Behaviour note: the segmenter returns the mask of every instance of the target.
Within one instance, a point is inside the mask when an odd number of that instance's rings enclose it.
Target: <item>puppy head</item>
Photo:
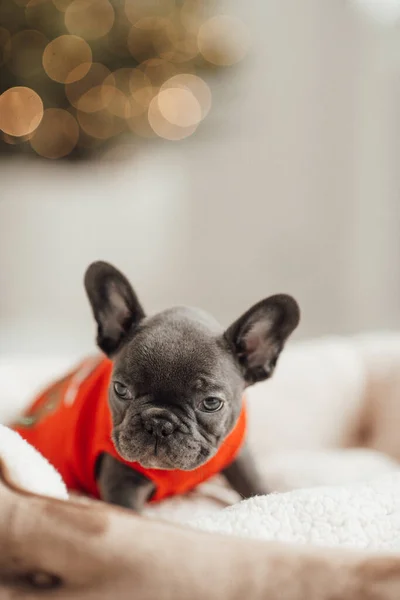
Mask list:
[[[225,331],[219,325],[213,318],[200,310],[183,307],[176,307],[150,317],[146,316],[128,280],[115,267],[103,262],[96,262],[89,266],[85,276],[85,286],[98,327],[97,342],[101,350],[114,361],[109,393],[109,401],[113,424],[112,436],[117,452],[126,460],[139,463],[146,468],[192,470],[208,461],[216,452],[237,421],[241,410],[243,389],[247,386],[270,377],[286,340],[298,324],[300,314],[296,301],[288,295],[276,295],[261,301],[250,309]]]

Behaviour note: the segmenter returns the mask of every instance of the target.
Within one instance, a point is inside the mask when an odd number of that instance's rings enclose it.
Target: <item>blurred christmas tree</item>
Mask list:
[[[246,34],[239,20],[224,15],[214,16],[215,4],[201,0],[7,0],[0,3],[0,148],[1,153],[20,152],[33,152],[45,158],[58,158],[87,155],[123,133],[146,138],[159,137],[170,140],[178,140],[192,135],[211,108],[211,91],[199,74],[206,68],[218,68],[234,64],[244,56],[246,49]]]

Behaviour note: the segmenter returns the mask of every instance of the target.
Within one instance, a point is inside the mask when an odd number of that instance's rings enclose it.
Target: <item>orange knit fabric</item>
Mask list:
[[[60,473],[69,489],[83,492],[99,499],[99,492],[95,476],[95,465],[100,454],[106,452],[152,480],[156,489],[151,501],[158,501],[171,495],[184,494],[212,476],[218,473],[232,462],[244,442],[246,430],[246,411],[244,403],[239,419],[233,430],[224,441],[215,456],[202,466],[191,471],[148,469],[143,468],[140,464],[126,461],[119,456],[111,439],[111,416],[108,404],[108,390],[112,369],[112,362],[101,357],[95,357],[83,362],[77,369],[52,385],[39,395],[27,411],[12,427],[16,431],[42,454]]]

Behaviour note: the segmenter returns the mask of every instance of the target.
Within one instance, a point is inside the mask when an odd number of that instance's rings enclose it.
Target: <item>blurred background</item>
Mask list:
[[[201,305],[226,325],[263,296],[278,292],[292,293],[299,301],[303,315],[297,338],[399,327],[400,312],[400,0],[231,0],[227,1],[115,0],[6,0],[0,10],[0,354],[81,353],[94,348],[94,325],[81,283],[86,266],[96,258],[111,261],[129,276],[149,313],[176,304]]]

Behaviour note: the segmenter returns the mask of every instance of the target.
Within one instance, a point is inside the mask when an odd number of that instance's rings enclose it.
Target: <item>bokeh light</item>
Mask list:
[[[130,117],[138,117],[147,111],[151,101],[158,91],[158,87],[153,86],[149,78],[139,69],[134,69],[129,79],[130,101]]]
[[[192,135],[209,113],[212,102],[211,91],[200,72],[234,64],[246,54],[248,43],[247,31],[239,20],[225,15],[215,16],[216,0],[9,0],[5,2],[0,1],[0,94],[1,108],[0,147],[7,150],[10,146],[54,160],[72,154],[79,156],[105,151],[111,143],[116,148],[123,133],[138,138],[162,138],[168,140],[180,140]]]
[[[43,117],[43,103],[39,95],[33,90],[27,87],[20,86],[8,89],[0,95],[0,129],[6,134],[16,137],[27,136],[35,130],[39,125]]]
[[[93,63],[85,76],[79,80],[70,84],[66,84],[65,91],[67,97],[72,106],[84,112],[95,112],[107,106],[113,98],[115,91],[115,79],[107,67],[99,63]],[[107,78],[107,83],[104,82]]]
[[[22,136],[16,137],[8,135],[9,134],[2,133],[1,138],[4,142],[5,142],[10,146],[16,146],[24,144],[35,134],[33,133],[32,133],[26,136]]]
[[[193,105],[194,95],[188,103],[188,98],[181,95],[185,90],[177,88],[161,92],[161,104],[158,96],[154,97],[150,105],[148,113],[148,118],[150,126],[157,136],[170,141],[179,141],[193,134],[197,128],[198,122],[186,127],[173,123],[164,116],[161,107],[171,117],[178,120],[176,112],[173,115],[170,107],[171,96],[164,96],[167,94],[176,94],[175,98],[180,102],[181,106],[186,105],[185,109],[190,116]],[[196,114],[200,116],[200,108],[197,104],[197,110]],[[186,90],[187,95],[191,93]],[[187,117],[182,120],[185,122]]]
[[[66,9],[65,14],[65,23],[66,27],[70,33],[80,36],[88,40],[95,40],[107,34],[111,29],[113,25],[115,17],[114,10],[109,0],[73,0]]]
[[[54,108],[50,108],[45,110],[40,124],[30,141],[31,146],[40,156],[51,159],[57,159],[69,155],[77,143],[79,136],[79,127],[74,117],[66,110]]]
[[[136,98],[139,94],[140,97],[142,89],[147,89],[152,87],[151,81],[147,75],[141,70],[138,67],[137,69],[133,69],[130,75],[129,80],[129,89],[132,96]]]
[[[226,15],[214,16],[208,20],[200,27],[198,35],[198,46],[201,53],[206,60],[211,63],[218,66],[230,66],[238,62],[244,58],[247,53],[249,45],[249,37],[248,32],[243,23],[238,19],[234,17]]]
[[[112,95],[108,104],[108,108],[109,112],[118,117],[125,119],[129,118],[130,114],[131,94],[130,85],[130,81],[133,74],[134,70],[130,68],[121,68],[112,73],[105,79],[104,84],[110,88],[114,83],[114,92]]]
[[[203,79],[195,75],[186,73],[174,76],[168,80],[162,85],[161,90],[172,88],[182,88],[190,91],[197,100],[201,110],[201,119],[204,119],[210,111],[212,102],[212,95],[209,87]]]
[[[81,111],[77,111],[77,118],[80,126],[87,135],[101,140],[105,140],[120,134],[125,128],[125,122],[123,118],[117,116],[106,109],[102,109],[93,113],[88,113]]]
[[[43,66],[48,76],[55,81],[62,83],[71,83],[79,80],[87,74],[91,66],[92,60],[92,52],[88,43],[80,37],[73,35],[62,35],[49,43],[46,47],[43,54]]]
[[[199,124],[202,114],[200,104],[193,94],[187,89],[180,87],[168,87],[165,89],[161,90],[157,96],[158,108],[161,114],[170,124],[185,128],[191,127]]]
[[[196,58],[199,52],[197,40],[197,30],[191,31],[183,27],[181,23],[168,22],[166,26],[164,35],[156,38],[154,43],[160,57],[165,59],[174,63],[186,63]]]

